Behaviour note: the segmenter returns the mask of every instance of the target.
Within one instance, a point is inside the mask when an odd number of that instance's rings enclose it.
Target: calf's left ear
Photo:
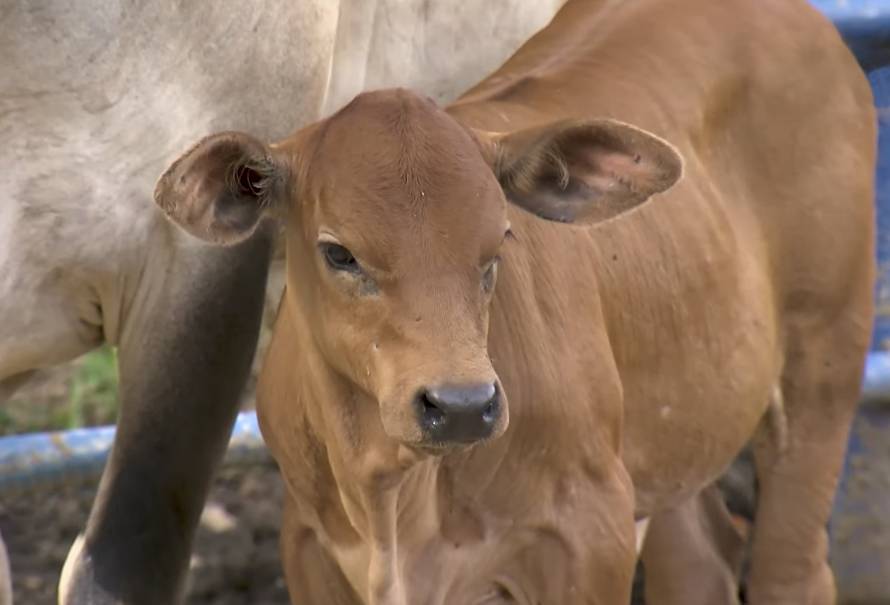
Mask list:
[[[667,190],[681,178],[683,170],[683,158],[672,145],[650,133],[619,121],[604,119],[592,121],[564,121],[505,134],[476,133],[483,145],[483,149],[510,202],[544,219],[567,223],[594,224],[614,218],[646,202],[652,195]]]
[[[154,199],[168,217],[189,233],[203,240],[216,244],[231,245],[247,239],[254,231],[265,213],[282,194],[285,168],[279,165],[270,147],[248,135],[235,132],[224,132],[203,139],[174,162],[160,178],[155,188]]]

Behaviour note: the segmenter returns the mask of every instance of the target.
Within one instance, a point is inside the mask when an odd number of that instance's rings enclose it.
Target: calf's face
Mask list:
[[[154,199],[175,222],[197,237],[226,245],[248,238],[265,212],[276,216],[286,224],[290,297],[312,344],[327,365],[378,404],[380,423],[388,436],[405,444],[442,449],[494,437],[505,431],[508,420],[507,399],[487,352],[489,307],[496,284],[500,251],[510,237],[508,201],[546,220],[588,224],[607,220],[634,208],[679,179],[683,164],[676,150],[655,136],[616,121],[562,122],[508,134],[484,133],[467,128],[429,101],[402,90],[363,94],[334,116],[306,128],[277,145],[267,146],[244,134],[226,133],[204,139],[170,167],[159,182]]]

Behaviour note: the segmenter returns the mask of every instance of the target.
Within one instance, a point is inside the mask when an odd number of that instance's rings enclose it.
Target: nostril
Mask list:
[[[483,412],[483,420],[489,423],[493,421],[495,417],[496,409],[495,411],[496,406],[494,401],[488,404],[488,405]]]
[[[445,418],[445,413],[430,397],[428,391],[421,394],[420,398],[423,409],[423,415],[426,422],[431,426],[436,426],[442,423]]]
[[[493,394],[487,403],[482,413],[482,417],[484,422],[491,424],[497,419],[499,411],[499,392],[496,385],[494,385]]]

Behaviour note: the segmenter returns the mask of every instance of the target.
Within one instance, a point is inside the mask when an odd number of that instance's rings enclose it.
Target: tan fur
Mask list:
[[[831,603],[834,597],[825,551],[825,525],[853,410],[872,318],[874,117],[866,80],[830,25],[803,1],[753,4],[743,0],[572,1],[499,70],[445,110],[401,89],[363,95],[331,118],[300,131],[274,148],[275,161],[290,176],[286,207],[288,282],[259,388],[259,414],[265,438],[278,461],[289,491],[282,540],[288,585],[295,604],[626,604],[635,560],[635,520],[650,518],[658,535],[672,517],[690,525],[676,534],[683,543],[722,545],[722,511],[701,508],[714,525],[702,534],[689,520],[708,500],[695,500],[753,435],[779,425],[763,420],[774,392],[782,393],[782,437],[757,439],[758,471],[762,482],[750,591],[754,603]],[[424,386],[442,383],[498,381],[507,411],[491,440],[463,449],[427,442],[412,408],[412,397]],[[335,239],[356,255],[364,277],[350,277],[327,268],[318,242]],[[490,299],[480,286],[481,268],[500,255],[498,286]],[[719,569],[714,598],[733,600],[731,577]],[[643,555],[656,566],[666,552]],[[597,226],[566,226],[537,217]]]

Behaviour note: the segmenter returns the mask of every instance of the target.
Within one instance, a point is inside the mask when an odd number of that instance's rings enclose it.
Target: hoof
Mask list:
[[[84,540],[83,535],[79,535],[70,550],[62,570],[59,586],[58,605],[125,605],[123,601],[110,594],[99,586],[95,580],[92,560],[84,549]]]

